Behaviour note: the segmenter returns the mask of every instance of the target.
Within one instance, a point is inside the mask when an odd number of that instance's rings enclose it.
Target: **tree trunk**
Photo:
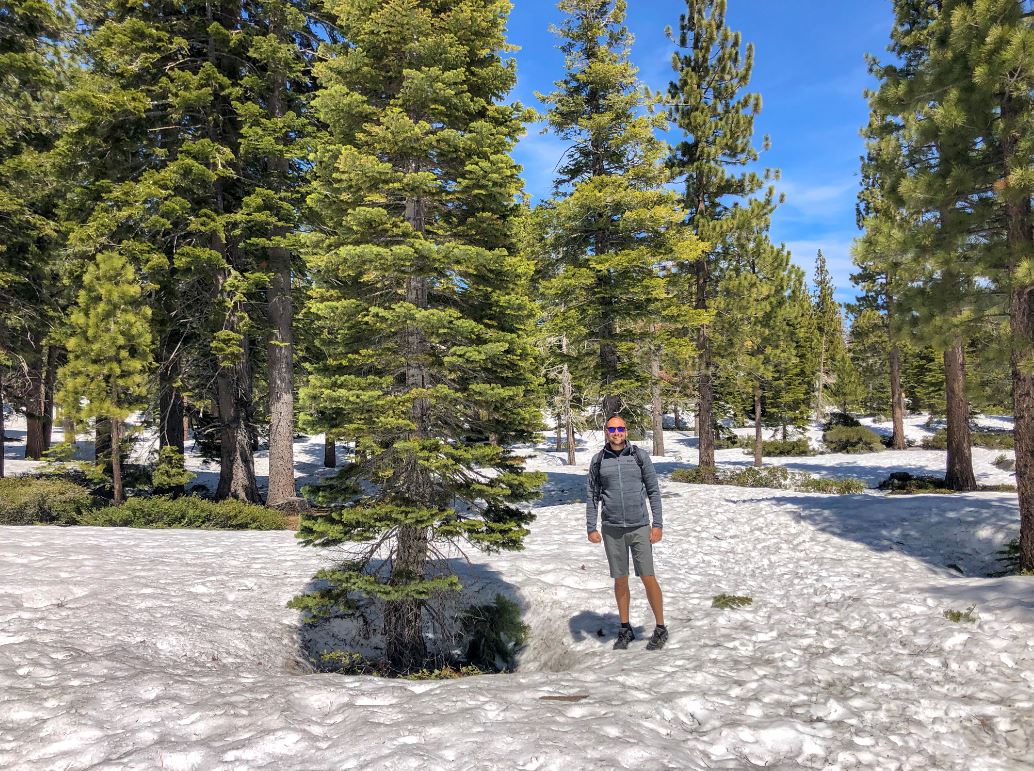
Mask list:
[[[576,443],[575,430],[572,410],[569,407],[565,418],[567,453],[567,464],[573,466],[576,462]]]
[[[555,452],[560,453],[563,449],[563,429],[562,422],[563,418],[561,410],[554,413],[555,425]]]
[[[24,459],[41,459],[45,448],[44,431],[45,374],[46,364],[44,347],[32,340],[33,352],[30,360],[25,363],[25,371],[28,384],[28,397],[26,401],[26,438],[24,452]]]
[[[575,463],[575,438],[573,412],[573,383],[569,365],[564,363],[561,374],[562,408],[567,447],[567,464],[573,466]],[[566,335],[561,338],[561,351],[566,356],[568,352],[568,341]]]
[[[661,369],[660,350],[653,350],[650,363],[652,380],[651,385],[651,407],[653,444],[652,455],[657,456],[665,456],[665,450],[663,428],[663,409],[661,381],[660,377]]]
[[[698,439],[698,466],[702,479],[706,482],[716,482],[714,424],[713,408],[714,396],[710,343],[707,326],[703,325],[698,329],[697,342],[699,360]],[[707,271],[706,260],[701,259],[696,266],[696,300],[695,305],[698,310],[707,310]]]
[[[66,415],[62,415],[62,427],[63,441],[70,444],[72,448],[72,459],[78,459],[78,452],[76,432],[76,427],[73,421]]]
[[[3,373],[0,369],[0,478],[4,478],[5,474],[5,454],[6,448],[5,425],[4,402],[4,392]]]
[[[1020,569],[1034,571],[1034,368],[1030,365],[1034,354],[1034,285],[1020,283],[1015,276],[1029,257],[1034,245],[1034,219],[1029,196],[1014,192],[1005,199],[1007,234],[1013,284],[1010,294],[1011,366],[1014,413],[1014,441],[1020,522]],[[1018,143],[1027,136],[1021,107],[1011,97],[1003,101],[1002,120],[1008,130],[1004,132],[1003,149],[1003,169],[1010,169],[1019,150]]]
[[[160,374],[159,391],[159,448],[172,447],[182,454],[185,450],[185,443],[184,422],[185,414],[183,398],[175,382],[175,373],[164,368]]]
[[[906,449],[906,444],[903,424],[905,407],[904,406],[904,394],[901,383],[900,350],[896,344],[891,343],[889,354],[890,386],[893,430],[892,441],[892,449],[901,450]]]
[[[269,469],[267,505],[276,505],[297,495],[294,473],[293,439],[294,431],[293,374],[293,335],[292,272],[291,255],[284,246],[274,245],[267,250],[271,280],[267,293],[268,305],[268,317],[272,333],[268,345],[269,413],[270,417],[269,440]],[[278,75],[273,84],[268,109],[276,120],[284,116],[283,98],[285,83],[283,76]],[[286,181],[289,171],[287,159],[282,156],[273,156],[268,163],[272,171]],[[272,234],[275,239],[286,235],[286,229],[278,228]],[[282,37],[278,28],[278,37]]]
[[[327,468],[337,468],[336,447],[336,441],[333,439],[328,432],[325,436],[323,465]]]
[[[270,266],[272,277],[268,293],[269,319],[272,331],[268,347],[269,411],[270,416],[269,439],[269,477],[267,505],[276,505],[297,495],[294,473],[293,440],[294,429],[293,374],[293,311],[291,297],[291,271],[290,256],[284,248],[270,249]]]
[[[681,430],[681,425],[679,407],[677,403],[673,403],[672,406],[674,420],[675,430]]]
[[[255,472],[252,438],[250,364],[247,354],[248,342],[246,337],[243,341],[242,361],[220,368],[216,377],[216,394],[220,423],[221,464],[216,497],[220,499],[230,498],[253,503],[261,503]]]
[[[759,383],[754,383],[754,409],[755,431],[754,454],[754,466],[760,468],[763,464],[763,441],[761,416],[762,412],[761,389]]]
[[[42,416],[43,420],[42,431],[42,439],[44,452],[52,447],[52,439],[54,420],[54,408],[55,386],[61,351],[56,346],[48,346],[46,358],[46,364],[43,391]]]
[[[947,427],[947,456],[945,485],[950,489],[958,491],[970,491],[977,488],[972,464],[969,423],[969,406],[965,394],[965,365],[962,344],[955,344],[944,351],[944,361]]]
[[[408,672],[423,667],[428,656],[422,628],[422,600],[413,598],[386,602],[384,630],[386,643],[386,657],[397,672]],[[424,529],[404,526],[399,528],[397,551],[392,564],[391,584],[400,585],[422,579],[426,563],[428,544],[428,534]]]
[[[121,420],[114,419],[110,421],[110,428],[111,446],[113,449],[111,455],[114,502],[116,506],[121,505],[125,500],[122,481],[122,470],[121,453],[119,452],[121,436],[120,434]]]

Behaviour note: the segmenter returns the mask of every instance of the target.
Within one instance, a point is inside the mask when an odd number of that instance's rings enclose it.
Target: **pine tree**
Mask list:
[[[969,407],[965,392],[965,348],[968,328],[992,299],[977,280],[973,268],[974,240],[971,236],[971,216],[964,193],[960,195],[957,170],[973,163],[974,146],[940,130],[943,119],[929,96],[959,75],[936,67],[932,47],[938,45],[939,4],[904,2],[897,3],[892,48],[902,63],[876,69],[883,81],[875,100],[878,110],[892,119],[892,129],[901,143],[904,170],[899,172],[897,189],[915,227],[910,238],[913,280],[903,301],[909,306],[914,333],[943,352],[948,443],[946,485],[955,490],[975,490],[969,434]]]
[[[750,232],[771,214],[774,196],[770,187],[758,197],[770,172],[760,175],[748,169],[759,157],[752,144],[755,120],[761,109],[760,95],[743,92],[749,83],[753,64],[753,48],[749,44],[742,53],[740,35],[729,30],[725,24],[726,0],[686,0],[686,13],[681,15],[673,66],[677,76],[668,87],[669,116],[684,138],[674,146],[669,162],[677,179],[685,183],[684,204],[689,228],[710,248],[700,259],[677,260],[675,266],[683,281],[683,303],[703,312],[711,307],[722,270],[722,256],[728,240],[738,231]],[[714,400],[712,336],[707,324],[699,326],[696,342],[699,353],[697,375],[699,443],[699,466],[705,475],[714,475],[713,404]]]
[[[887,318],[874,308],[863,307],[856,312],[852,320],[848,336],[848,354],[861,385],[859,404],[861,412],[872,415],[888,415],[891,411],[892,398],[890,390],[891,379],[889,370]]]
[[[62,278],[62,230],[59,211],[67,186],[55,169],[51,150],[65,123],[65,115],[58,100],[67,80],[67,60],[61,45],[71,23],[64,11],[54,4],[18,1],[0,5],[0,309],[0,368],[9,400],[27,416],[26,457],[39,459],[50,446],[55,373],[63,352],[60,335],[52,333],[74,298]]]
[[[736,250],[719,285],[714,305],[715,359],[718,389],[729,402],[748,401],[755,425],[754,466],[762,466],[762,408],[782,385],[774,381],[775,373],[793,354],[786,350],[792,340],[782,322],[786,321],[785,306],[792,278],[789,252],[768,242],[766,221],[758,232],[747,235],[741,233],[735,242]]]
[[[624,26],[625,0],[562,0],[558,6],[568,16],[556,33],[560,35],[568,73],[553,93],[539,97],[550,106],[547,125],[561,138],[572,143],[557,171],[554,198],[539,209],[544,237],[538,259],[544,279],[542,294],[563,299],[571,315],[569,327],[593,346],[578,366],[585,381],[594,383],[603,416],[624,411],[634,426],[650,400],[650,365],[644,367],[641,356],[643,344],[660,345],[656,324],[668,301],[661,263],[676,255],[690,260],[699,250],[696,240],[681,225],[682,214],[675,195],[664,187],[670,176],[662,163],[669,150],[653,133],[667,124],[663,117],[652,113],[653,106],[628,59],[632,38]]]
[[[427,663],[423,608],[429,599],[458,585],[440,551],[442,542],[464,539],[484,549],[519,549],[532,515],[519,507],[542,481],[539,475],[521,472],[522,462],[506,446],[531,439],[540,422],[539,377],[533,345],[534,309],[526,293],[532,265],[513,248],[518,169],[508,155],[522,129],[522,108],[501,102],[514,83],[514,68],[504,59],[506,0],[347,0],[336,5],[337,26],[349,44],[328,50],[315,105],[328,128],[327,142],[319,148],[313,204],[320,229],[307,262],[315,283],[304,313],[320,355],[313,358],[301,398],[310,426],[356,439],[356,456],[320,494],[345,503],[322,518],[306,520],[300,535],[310,546],[373,541],[357,560],[322,575],[332,587],[297,602],[308,609],[329,608],[355,592],[383,602],[387,659],[401,672]]]
[[[820,422],[824,420],[825,407],[824,394],[826,386],[834,384],[836,373],[844,368],[844,361],[846,354],[844,342],[843,319],[840,306],[835,299],[832,279],[828,271],[823,253],[820,249],[817,254],[814,280],[815,292],[813,305],[818,337],[816,342],[817,346],[818,365],[815,391],[816,395],[816,420]]]
[[[118,252],[106,251],[99,254],[96,262],[87,268],[77,305],[70,317],[72,336],[68,340],[69,359],[61,374],[65,410],[80,419],[103,419],[110,422],[111,447],[119,448],[123,423],[133,410],[144,404],[150,387],[149,371],[152,367],[150,308],[140,304],[142,292],[137,275],[127,259]],[[114,500],[117,506],[124,501],[120,452],[112,451],[112,466]]]

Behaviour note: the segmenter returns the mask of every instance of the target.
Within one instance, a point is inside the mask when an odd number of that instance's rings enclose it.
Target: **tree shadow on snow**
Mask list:
[[[429,652],[447,661],[462,657],[466,643],[462,636],[460,616],[466,608],[494,603],[498,594],[516,603],[523,617],[527,610],[527,603],[514,585],[504,580],[501,574],[482,563],[468,561],[462,557],[432,561],[430,572],[436,575],[454,574],[459,578],[463,589],[443,593],[431,601],[423,613],[424,633]],[[371,659],[379,659],[384,657],[383,606],[380,602],[359,598],[357,611],[309,623],[302,617],[296,631],[298,649],[293,671],[304,674],[327,670],[324,658],[325,654],[355,653]],[[312,578],[298,594],[304,594],[326,587],[327,581]],[[385,560],[376,560],[370,564],[370,571],[382,570],[386,574],[388,569]]]
[[[839,538],[860,543],[876,551],[897,551],[924,562],[948,575],[985,576],[1001,568],[998,552],[1018,529],[1018,506],[1015,499],[993,494],[892,496],[858,495],[830,496],[787,494],[774,494],[770,502],[797,507],[800,512],[800,521]]]

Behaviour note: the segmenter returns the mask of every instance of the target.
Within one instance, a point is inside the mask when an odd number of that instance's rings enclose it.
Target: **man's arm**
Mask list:
[[[596,531],[599,517],[599,491],[594,480],[592,471],[595,460],[594,457],[590,462],[586,488],[586,525],[588,534]]]
[[[642,477],[649,501],[652,515],[652,528],[663,528],[662,507],[662,502],[658,479],[655,469],[648,454],[644,451],[640,455],[642,462]]]

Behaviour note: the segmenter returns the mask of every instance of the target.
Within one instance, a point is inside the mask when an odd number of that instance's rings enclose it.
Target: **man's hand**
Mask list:
[[[662,528],[654,527],[651,528],[650,539],[651,544],[655,544],[661,541],[663,532]]]
[[[593,543],[596,544],[600,543],[602,539],[601,534],[597,531],[593,531],[588,534],[588,540]]]

